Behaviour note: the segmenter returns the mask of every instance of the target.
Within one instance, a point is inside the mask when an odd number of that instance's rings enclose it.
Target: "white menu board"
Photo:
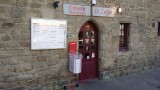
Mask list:
[[[52,49],[57,49],[66,48],[66,42],[67,26],[67,21],[65,20],[61,20],[49,19],[35,18],[31,18],[31,49],[34,50]]]

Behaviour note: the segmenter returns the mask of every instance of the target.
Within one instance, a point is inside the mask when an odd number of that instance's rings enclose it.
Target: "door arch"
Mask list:
[[[79,39],[79,49],[78,49],[81,54],[82,52],[83,57],[82,62],[82,70],[79,76],[81,77],[78,79],[82,80],[89,79],[98,78],[98,32],[97,28],[93,22],[89,21],[85,23],[85,25],[84,23],[80,29],[78,37]]]

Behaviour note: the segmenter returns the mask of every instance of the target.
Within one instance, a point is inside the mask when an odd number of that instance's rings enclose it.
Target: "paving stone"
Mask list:
[[[87,81],[83,83],[80,83],[80,87],[74,89],[79,90],[159,90],[160,80],[154,79],[156,78],[160,78],[160,68],[158,68],[154,70],[150,70],[143,72],[129,75],[120,77],[106,79],[104,80],[100,80],[88,81],[87,83]]]

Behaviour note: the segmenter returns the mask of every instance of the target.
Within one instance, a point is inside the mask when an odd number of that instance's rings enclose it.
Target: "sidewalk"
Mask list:
[[[80,83],[79,87],[75,89],[78,90],[160,90],[160,68],[157,68],[157,69],[145,71],[140,73],[132,74],[127,76],[123,76],[115,78],[103,80],[98,80],[90,81],[82,83]]]

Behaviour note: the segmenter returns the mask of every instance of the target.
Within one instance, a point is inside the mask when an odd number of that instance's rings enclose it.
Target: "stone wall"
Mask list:
[[[159,13],[160,15],[159,9],[159,5],[160,1],[158,0],[134,0],[130,1],[126,0],[114,0],[116,1],[115,6],[117,4],[123,8],[123,12],[122,13],[118,13],[114,20],[109,23],[113,23],[112,24],[107,26],[111,26],[111,30],[112,32],[107,31],[112,34],[109,39],[108,41],[110,45],[108,46],[110,47],[105,47],[105,49],[102,56],[109,55],[105,58],[104,56],[102,60],[101,60],[104,65],[101,70],[102,70],[101,74],[100,74],[102,78],[106,78],[124,75],[127,75],[131,73],[138,72],[158,67],[160,66],[160,45],[159,47],[160,42],[160,38],[157,34],[158,28],[156,27],[152,27],[152,23],[156,22],[160,22],[160,18]],[[129,41],[129,51],[125,52],[119,52],[118,50],[119,44],[117,40],[119,39],[117,30],[119,28],[117,24],[121,22],[126,22],[131,23],[131,27]],[[103,36],[107,36],[109,35],[105,35]],[[108,45],[107,41],[106,42]]]
[[[45,18],[62,19],[66,19],[68,22],[67,32],[70,34],[67,39],[67,41],[77,41],[80,27],[87,21],[92,21],[98,26],[99,30],[99,77],[103,79],[111,77],[119,76],[150,69],[155,68],[160,66],[160,37],[157,36],[157,28],[152,26],[152,22],[160,22],[160,0],[97,0],[96,6],[109,7],[121,6],[123,9],[123,13],[116,13],[115,18],[99,17],[73,16],[63,15],[62,4],[55,10],[52,5],[54,0],[0,0],[0,89],[5,90],[30,90],[48,90],[61,89],[66,84],[68,52],[68,48],[64,49],[56,50],[40,50],[32,51],[30,48],[31,31],[30,24],[31,17]],[[118,34],[120,22],[130,22],[131,26],[129,44],[129,51],[125,52],[119,52],[118,48],[119,46],[119,34]],[[66,3],[81,4],[90,5],[90,0],[61,0],[62,3]]]

